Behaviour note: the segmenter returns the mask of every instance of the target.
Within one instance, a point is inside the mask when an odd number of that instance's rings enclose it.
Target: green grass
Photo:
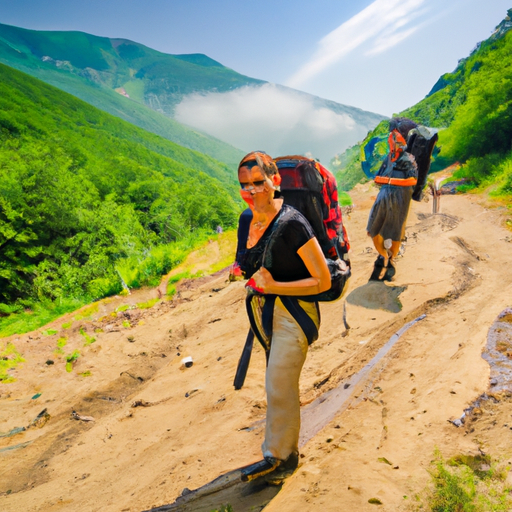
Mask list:
[[[183,279],[190,279],[200,277],[203,275],[202,273],[192,274],[188,271],[185,271],[174,275],[169,278],[167,285],[167,289],[166,293],[169,298],[172,298],[176,292],[176,284]]]
[[[65,314],[76,310],[85,304],[81,301],[72,299],[74,300],[65,300],[53,302],[47,301],[33,304],[31,308],[10,315],[5,317],[0,317],[0,338],[9,336],[15,334],[20,334],[33,331],[45,325],[59,317]]]
[[[99,309],[99,303],[97,302],[83,308],[79,311],[73,316],[73,320],[75,321],[87,319],[88,320],[92,319],[93,315],[97,313]]]
[[[80,356],[81,355],[79,351],[75,350],[70,354],[66,357],[66,365],[65,367],[67,372],[72,372],[73,368],[73,364]]]
[[[59,348],[63,348],[67,343],[67,337],[60,337],[57,341],[57,347]]]
[[[493,460],[489,455],[481,456],[459,455],[445,461],[437,451],[430,470],[432,483],[422,494],[417,497],[418,503],[414,510],[434,512],[509,512],[512,508],[512,489],[507,485],[506,480],[510,467],[503,463]]]
[[[13,382],[16,380],[8,374],[8,370],[16,367],[20,363],[24,362],[25,360],[12,343],[8,343],[5,345],[0,345],[0,383],[8,383]]]
[[[139,102],[140,103],[144,103],[144,82],[141,80],[130,80],[123,85],[123,87],[131,99]]]
[[[140,309],[148,309],[152,308],[155,304],[159,302],[160,299],[156,298],[140,303],[137,303],[137,307]]]
[[[84,346],[87,346],[95,342],[97,340],[93,337],[89,336],[83,327],[81,327],[79,331],[82,336],[83,336],[85,340],[84,342]]]

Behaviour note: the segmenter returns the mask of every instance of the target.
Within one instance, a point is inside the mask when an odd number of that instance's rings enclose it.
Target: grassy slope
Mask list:
[[[182,259],[184,253],[219,224],[227,228],[234,225],[239,208],[234,173],[225,165],[197,152],[191,151],[101,111],[78,99],[16,70],[0,64],[0,304],[0,317],[28,306],[34,309],[39,299],[57,301],[66,310],[86,301],[120,291],[119,271],[131,288],[149,283]],[[48,318],[47,311],[41,311],[41,318]],[[176,237],[181,245],[175,246]]]
[[[236,178],[232,170],[222,163],[197,151],[190,150],[131,124],[104,113],[94,107],[67,94],[61,92],[36,80],[30,80],[28,76],[21,73],[15,73],[13,69],[0,63],[0,73],[4,83],[10,82],[12,87],[16,88],[36,101],[46,97],[51,98],[54,115],[58,112],[59,122],[62,127],[73,130],[76,119],[68,115],[70,110],[80,111],[90,122],[94,123],[96,128],[101,130],[104,125],[119,138],[128,141],[141,144],[150,150],[170,158],[184,165],[206,173],[224,183],[236,184]]]

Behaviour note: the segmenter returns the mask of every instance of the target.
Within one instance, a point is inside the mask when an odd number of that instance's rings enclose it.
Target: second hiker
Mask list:
[[[401,124],[400,119],[392,119],[390,123],[389,146],[389,152],[375,177],[375,183],[380,186],[380,190],[370,212],[367,227],[367,233],[372,239],[378,254],[370,280],[391,280],[395,273],[395,259],[398,254],[405,232],[405,226],[412,197],[418,174],[415,157],[407,151],[406,137],[409,131],[418,125],[406,119]]]

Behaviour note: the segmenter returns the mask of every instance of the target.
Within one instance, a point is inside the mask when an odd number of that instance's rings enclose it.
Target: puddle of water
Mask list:
[[[301,430],[299,442],[299,448],[313,437],[339,413],[343,411],[348,405],[348,401],[357,385],[366,379],[370,372],[376,365],[389,351],[399,339],[403,333],[416,323],[424,319],[427,315],[421,315],[412,321],[406,324],[394,334],[391,337],[387,343],[381,348],[370,362],[348,380],[343,382],[337,387],[327,392],[303,408],[301,412]]]
[[[0,438],[6,437],[10,437],[20,433],[26,431],[26,428],[24,427],[15,427],[15,428],[8,432],[4,433],[0,433]]]
[[[347,296],[346,301],[351,304],[363,307],[369,309],[382,309],[394,313],[399,313],[402,309],[402,304],[398,297],[407,289],[407,286],[389,286],[380,281],[371,281],[366,284],[355,289]]]
[[[490,365],[490,379],[491,387],[493,392],[504,391],[512,391],[512,308],[507,308],[499,314],[489,330],[487,338],[487,343],[482,356]]]
[[[0,449],[0,453],[6,452],[18,449],[24,448],[30,444],[31,444],[32,441],[28,441],[26,442],[10,446]]]
[[[512,391],[512,308],[505,308],[498,316],[491,326],[488,332],[486,347],[482,353],[482,357],[490,364],[490,387],[493,393],[498,393],[504,391]],[[461,417],[450,421],[457,427],[461,427],[465,422],[467,417],[472,413],[475,408],[479,408],[482,401],[491,400],[497,400],[493,397],[484,392],[480,397],[464,410]]]

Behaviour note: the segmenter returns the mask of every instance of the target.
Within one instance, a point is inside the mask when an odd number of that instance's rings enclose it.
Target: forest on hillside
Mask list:
[[[227,229],[235,225],[240,206],[233,173],[224,165],[206,156],[179,146],[98,110],[76,98],[4,65],[0,65],[0,317],[6,318],[16,312],[31,311],[39,306],[67,310],[123,290],[123,286],[135,287],[155,282],[181,260],[194,244],[215,232],[217,225]]]

